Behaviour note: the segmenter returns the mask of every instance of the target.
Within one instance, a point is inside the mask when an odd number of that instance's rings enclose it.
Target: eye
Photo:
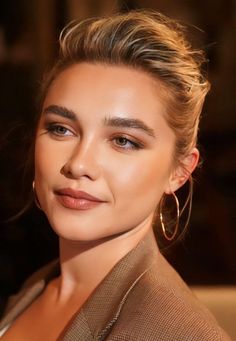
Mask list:
[[[131,140],[123,136],[116,136],[118,137],[114,137],[113,140],[115,144],[118,148],[127,149],[140,149],[142,148],[142,144]]]
[[[46,128],[49,133],[56,136],[74,136],[74,134],[71,130],[64,126],[59,124],[51,123],[49,124],[48,124]]]

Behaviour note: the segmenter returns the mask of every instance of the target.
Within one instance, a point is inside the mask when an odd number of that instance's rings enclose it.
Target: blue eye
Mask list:
[[[48,132],[54,135],[59,136],[72,136],[74,135],[72,131],[71,131],[67,128],[62,125],[58,124],[48,124],[46,128]]]

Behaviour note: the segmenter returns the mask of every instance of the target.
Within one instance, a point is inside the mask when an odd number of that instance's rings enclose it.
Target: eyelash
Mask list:
[[[71,130],[60,124],[52,123],[48,123],[46,126],[46,128],[47,132],[48,132],[53,135],[58,137],[71,136],[75,134],[71,131]],[[69,133],[71,134],[67,135],[63,133],[58,131],[58,129],[63,129],[65,133],[66,132],[71,132]]]
[[[130,149],[137,150],[142,149],[143,147],[143,145],[139,142],[135,142],[131,140],[124,136],[120,135],[117,136],[112,138],[112,141],[116,141],[116,147],[117,147],[121,149],[130,150]],[[125,146],[121,145],[120,143],[120,146],[117,142],[119,139],[124,141],[130,145],[128,147],[127,145]]]
[[[117,136],[111,138],[111,141],[115,141],[116,143],[116,147],[120,149],[129,150],[138,150],[143,148],[144,146],[141,142],[137,142],[133,141],[125,136],[121,135],[117,135]],[[60,137],[71,136],[75,135],[71,130],[60,124],[54,123],[48,123],[46,126],[46,130],[51,134],[57,137]],[[123,140],[124,143],[125,141],[125,145],[121,143],[117,143],[118,141],[119,140]],[[64,133],[63,133],[57,130],[62,129],[64,132]],[[69,133],[71,134],[67,135],[66,136],[65,132],[71,132]],[[128,143],[128,147],[127,145]]]

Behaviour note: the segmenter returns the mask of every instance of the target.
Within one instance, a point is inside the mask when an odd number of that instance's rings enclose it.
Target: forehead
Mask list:
[[[50,86],[45,99],[44,107],[53,104],[60,105],[71,109],[76,112],[85,113],[89,112],[103,115],[136,116],[132,118],[144,119],[151,124],[160,116],[164,118],[166,109],[165,104],[164,93],[162,84],[143,71],[124,66],[114,66],[101,64],[85,63],[79,63],[69,67],[58,75]]]

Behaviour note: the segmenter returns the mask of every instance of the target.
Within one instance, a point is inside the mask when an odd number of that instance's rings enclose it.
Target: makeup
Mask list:
[[[55,191],[55,194],[57,198],[61,205],[65,207],[65,208],[77,210],[85,210],[93,208],[105,202],[105,201],[102,200],[83,191],[71,189],[72,188],[63,188],[65,189],[60,189]]]

